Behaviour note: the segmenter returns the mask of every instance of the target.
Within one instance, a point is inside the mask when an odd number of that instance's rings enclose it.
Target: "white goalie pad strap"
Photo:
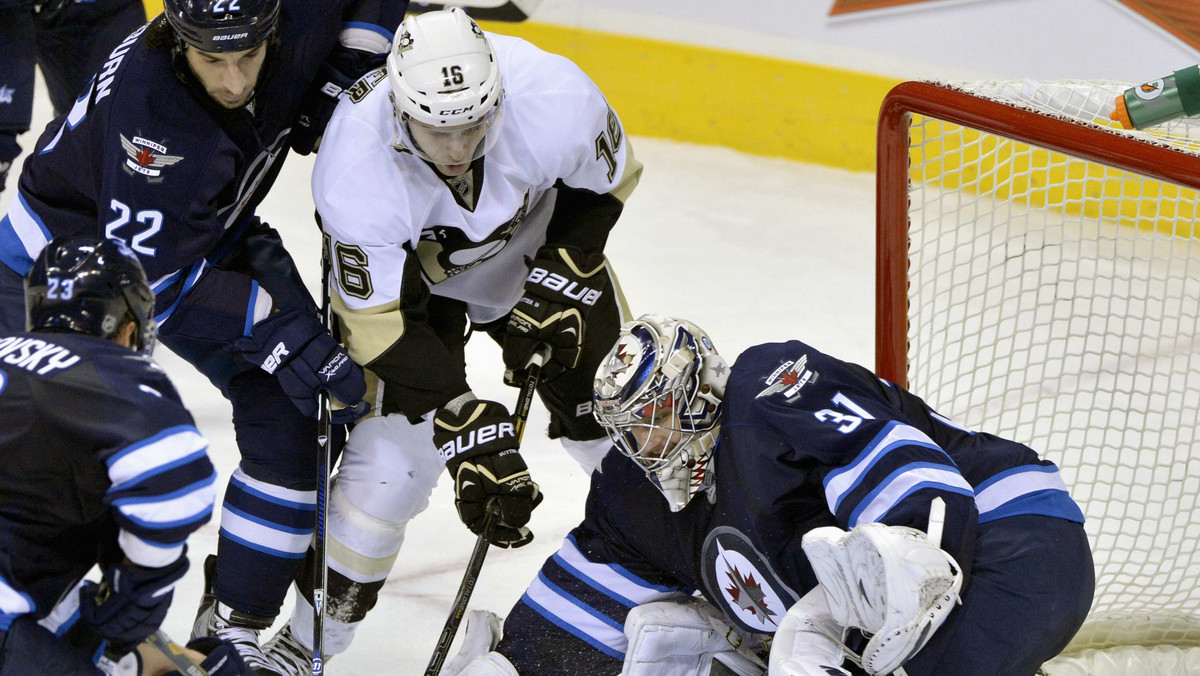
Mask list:
[[[789,609],[774,636],[769,659],[769,676],[813,676],[850,675],[841,667],[847,655],[844,649],[845,628],[834,620],[827,601],[827,597],[823,587],[819,584]]]
[[[685,599],[654,602],[640,605],[632,609],[627,616],[624,629],[629,644],[622,672],[622,676],[707,676],[711,669],[713,657],[717,653],[734,652],[742,643],[742,637],[727,624],[716,609],[700,599]]]
[[[833,617],[842,625],[858,627],[872,637],[862,655],[863,666],[870,674],[890,674],[920,650],[945,620],[958,600],[963,575],[952,556],[930,543],[925,534],[916,529],[869,523],[858,526],[848,533],[836,528],[815,529],[804,536],[802,545],[827,595]]]
[[[467,616],[464,637],[458,653],[442,668],[441,676],[457,676],[468,673],[465,669],[477,660],[484,662],[483,658],[498,644],[502,636],[502,621],[496,614],[485,610],[470,610]],[[490,673],[485,671],[480,673]]]

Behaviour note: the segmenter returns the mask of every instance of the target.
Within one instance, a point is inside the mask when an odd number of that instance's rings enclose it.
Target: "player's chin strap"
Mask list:
[[[846,657],[872,675],[905,674],[901,666],[922,648],[946,619],[959,598],[963,575],[956,561],[939,547],[945,518],[945,503],[936,497],[931,505],[928,535],[915,529],[873,523],[863,524],[847,532],[835,527],[815,529],[804,535],[802,545],[824,592],[835,627],[858,628],[871,638],[860,657],[842,644],[842,636],[822,622],[804,623],[805,631],[820,633],[843,649]],[[779,674],[804,674],[808,672],[780,670]]]

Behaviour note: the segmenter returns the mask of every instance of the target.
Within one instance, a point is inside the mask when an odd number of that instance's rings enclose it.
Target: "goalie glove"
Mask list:
[[[499,517],[489,542],[502,548],[519,547],[532,541],[533,535],[526,526],[532,511],[544,499],[537,484],[531,478],[526,464],[518,452],[517,421],[501,403],[483,400],[470,400],[456,412],[443,407],[435,413],[433,440],[455,484],[456,506],[461,519],[475,535],[484,532],[487,505],[493,498],[500,503]]]
[[[803,535],[802,546],[826,595],[833,620],[844,627],[858,627],[871,637],[861,657],[863,666],[871,675],[891,674],[921,649],[945,621],[958,599],[963,579],[962,571],[953,557],[931,543],[923,532],[910,528],[867,522],[847,532],[835,527],[817,528]]]
[[[503,345],[503,360],[507,370],[506,383],[519,386],[522,373],[536,350],[543,343],[551,347],[550,359],[543,368],[542,381],[549,381],[578,365],[585,334],[587,317],[607,288],[608,278],[604,273],[605,259],[602,253],[584,254],[575,249],[543,247],[535,258],[528,261],[530,271],[525,282],[524,294],[510,313]]]
[[[846,657],[844,646],[846,629],[835,621],[829,607],[825,591],[821,585],[818,585],[789,609],[775,634],[771,644],[768,672],[770,676],[850,676],[842,666]]]

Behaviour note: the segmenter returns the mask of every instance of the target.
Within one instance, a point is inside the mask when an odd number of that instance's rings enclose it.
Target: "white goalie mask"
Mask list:
[[[617,344],[602,361],[594,382],[594,415],[619,450],[639,464],[667,499],[672,511],[682,510],[696,493],[713,485],[712,457],[719,435],[719,425],[728,367],[702,329],[687,321],[647,314],[622,326]]]
[[[417,156],[442,167],[458,167],[456,173],[487,152],[495,143],[501,120],[503,90],[499,68],[490,43],[480,28],[461,8],[455,8],[407,16],[398,28],[387,61],[387,71],[398,131]]]

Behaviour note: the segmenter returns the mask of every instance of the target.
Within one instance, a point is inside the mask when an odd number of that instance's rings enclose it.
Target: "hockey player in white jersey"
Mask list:
[[[427,507],[430,494],[443,470],[454,477],[458,514],[474,533],[482,532],[485,500],[499,498],[500,519],[491,542],[500,547],[523,546],[534,537],[525,524],[543,496],[516,449],[512,415],[502,403],[476,399],[465,378],[464,351],[468,326],[502,343],[509,384],[518,382],[532,355],[544,344],[551,347],[538,392],[552,416],[549,431],[588,472],[598,464],[611,445],[591,414],[591,376],[629,314],[603,253],[606,240],[641,172],[617,117],[596,85],[573,63],[516,38],[483,32],[460,8],[407,17],[398,29],[386,67],[366,75],[349,89],[326,130],[313,174],[314,197],[333,259],[332,303],[351,357],[368,371],[368,395],[374,413],[356,425],[347,443],[330,499],[328,612],[324,650],[328,656],[347,648],[355,625],[373,605],[403,541],[406,523]],[[296,649],[298,665],[306,665],[313,610],[303,598],[281,638]]]

